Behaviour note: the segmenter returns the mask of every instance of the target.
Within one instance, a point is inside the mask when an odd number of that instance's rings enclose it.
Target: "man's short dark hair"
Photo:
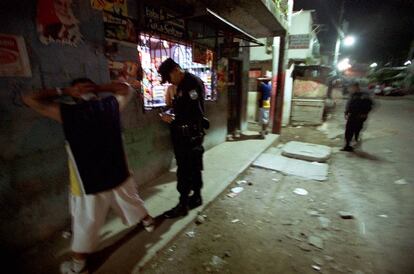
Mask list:
[[[82,78],[77,78],[71,81],[71,86],[75,86],[77,84],[83,84],[87,83],[94,84],[96,83],[91,80],[91,79],[84,77]]]
[[[180,68],[179,64],[176,63],[173,59],[169,58],[164,61],[163,61],[158,69],[158,73],[160,74],[162,79],[161,82],[162,83],[168,82],[170,81],[169,77],[169,73],[175,68],[177,67]]]

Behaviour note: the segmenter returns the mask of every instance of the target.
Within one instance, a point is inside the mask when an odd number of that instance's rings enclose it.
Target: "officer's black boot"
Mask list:
[[[163,216],[166,218],[175,218],[183,216],[186,216],[188,213],[189,208],[188,207],[188,198],[186,199],[181,199],[180,197],[180,202],[173,208],[163,213]]]
[[[193,209],[201,205],[202,205],[202,198],[200,193],[194,193],[189,199],[189,204],[188,202],[189,208],[189,209]]]

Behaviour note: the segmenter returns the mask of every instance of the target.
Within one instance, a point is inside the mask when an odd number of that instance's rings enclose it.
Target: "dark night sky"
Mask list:
[[[396,65],[401,65],[407,58],[411,42],[414,40],[414,0],[345,0],[345,8],[344,19],[349,22],[349,28],[348,33],[356,36],[358,40],[356,44],[351,48],[341,48],[342,56],[350,57],[360,62],[381,62],[383,63],[391,61]],[[339,12],[342,0],[294,0],[294,10],[307,9],[312,9],[316,10],[317,23],[325,25],[326,31],[320,32],[318,36],[322,45],[322,52],[333,52],[336,39],[336,29],[331,21],[337,23],[339,16]]]

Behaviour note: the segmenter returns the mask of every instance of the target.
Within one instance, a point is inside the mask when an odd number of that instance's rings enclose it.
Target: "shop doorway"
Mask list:
[[[234,134],[240,129],[241,117],[241,97],[242,89],[241,91],[242,66],[242,62],[238,60],[234,60],[230,59],[229,61],[228,80],[228,134]]]

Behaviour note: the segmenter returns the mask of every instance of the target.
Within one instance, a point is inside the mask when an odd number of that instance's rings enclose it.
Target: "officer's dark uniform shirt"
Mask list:
[[[357,115],[366,115],[371,111],[373,104],[373,102],[368,93],[359,91],[353,93],[347,103],[345,112],[346,114]]]
[[[187,125],[191,127],[193,133],[198,133],[196,131],[202,131],[202,127],[201,125],[204,114],[204,94],[205,92],[204,85],[201,79],[191,73],[185,72],[184,77],[180,84],[177,87],[177,93],[174,100],[173,105],[174,112],[175,116],[174,126],[178,126]]]

